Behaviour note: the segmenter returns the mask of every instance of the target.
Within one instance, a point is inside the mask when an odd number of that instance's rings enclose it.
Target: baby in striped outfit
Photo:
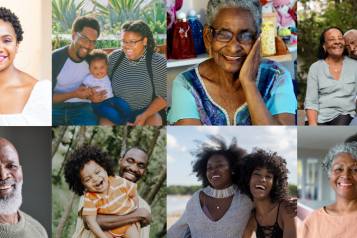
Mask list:
[[[101,238],[123,237],[126,238],[140,238],[140,223],[133,224],[107,231],[102,231],[96,220],[97,213],[102,214],[106,214],[125,215],[130,213],[137,209],[136,204],[139,204],[139,199],[137,191],[137,185],[129,181],[118,176],[114,176],[114,164],[112,159],[107,154],[102,152],[102,154],[106,154],[106,156],[99,156],[95,158],[87,156],[84,154],[72,156],[69,162],[70,165],[75,160],[76,167],[80,168],[76,170],[71,166],[66,166],[65,172],[66,176],[66,180],[71,188],[77,193],[81,195],[77,188],[83,185],[86,190],[84,197],[85,197],[82,215],[86,215],[87,224],[92,233]],[[98,148],[89,146],[87,150],[93,150]],[[80,174],[73,174],[74,171],[78,171]]]

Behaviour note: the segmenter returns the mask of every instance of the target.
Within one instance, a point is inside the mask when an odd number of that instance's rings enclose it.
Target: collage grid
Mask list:
[[[0,238],[108,238],[112,237],[135,238],[317,238],[354,237],[357,230],[357,171],[357,96],[357,6],[353,0],[47,0],[0,0]]]

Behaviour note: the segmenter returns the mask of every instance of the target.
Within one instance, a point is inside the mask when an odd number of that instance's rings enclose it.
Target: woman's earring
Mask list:
[[[17,56],[17,61],[16,58],[14,63],[16,68],[20,69],[24,69],[24,68],[28,67],[31,61],[31,59],[27,52],[23,51],[17,51],[17,53],[24,53],[24,55],[26,55],[28,63],[26,64],[23,63],[22,62],[26,62],[24,60],[23,61],[21,56]],[[19,63],[16,62],[20,62],[22,63]]]
[[[234,172],[231,173],[234,174]]]

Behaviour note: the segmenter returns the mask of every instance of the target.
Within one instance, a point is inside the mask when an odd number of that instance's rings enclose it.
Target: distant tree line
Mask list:
[[[190,195],[194,194],[197,190],[201,189],[202,187],[201,185],[195,186],[184,186],[178,185],[180,186],[168,186],[167,189],[167,194],[170,195]]]

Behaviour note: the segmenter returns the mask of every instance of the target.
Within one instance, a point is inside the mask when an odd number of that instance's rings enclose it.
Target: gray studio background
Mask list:
[[[51,193],[51,142],[52,132],[51,127],[0,127],[0,136],[6,139],[12,143],[18,151],[20,163],[23,171],[23,188],[22,192],[23,196],[23,203],[20,209],[34,218],[42,224],[46,230],[49,238],[51,235],[51,208],[52,204]]]

